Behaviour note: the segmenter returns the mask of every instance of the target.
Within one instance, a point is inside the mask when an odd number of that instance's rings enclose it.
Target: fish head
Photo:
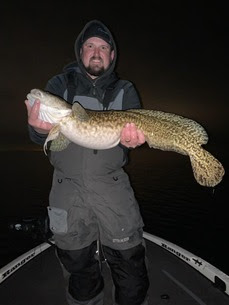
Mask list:
[[[40,107],[39,118],[44,121],[52,123],[57,123],[63,118],[72,113],[72,106],[69,104],[63,99],[59,97],[44,91],[40,89],[33,89],[27,94],[27,98],[31,107],[32,107],[35,101],[38,100],[40,101]]]
[[[68,108],[68,109],[72,107],[69,105],[62,99],[61,98],[49,93],[50,92],[46,92],[40,89],[32,89],[27,95],[27,99],[29,100],[31,107],[35,101],[35,100],[39,100],[41,104],[55,108],[60,109]]]

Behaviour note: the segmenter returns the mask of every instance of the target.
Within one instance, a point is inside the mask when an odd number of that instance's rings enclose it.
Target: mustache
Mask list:
[[[92,56],[90,60],[90,61],[93,60],[98,60],[103,61],[101,57],[99,56]]]

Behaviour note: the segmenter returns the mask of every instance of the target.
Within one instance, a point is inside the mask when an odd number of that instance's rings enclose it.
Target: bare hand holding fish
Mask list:
[[[39,133],[48,134],[51,129],[53,126],[52,124],[43,120],[40,116],[40,101],[37,100],[37,101],[34,100],[32,104],[31,101],[27,100],[25,100],[26,108],[27,106],[28,118],[28,122],[32,127],[33,125],[35,130]],[[34,122],[36,122],[36,127],[35,125],[34,127]],[[39,113],[39,118],[38,116]]]
[[[79,103],[69,104],[62,99],[47,92],[38,89],[34,89],[26,96],[31,106],[32,106],[35,100],[40,100],[40,119],[54,125],[50,131],[44,145],[44,149],[46,153],[48,141],[52,141],[50,148],[53,151],[60,151],[66,148],[70,142],[92,149],[108,149],[117,145],[120,141],[120,135],[123,128],[128,122],[134,123],[138,129],[142,131],[149,146],[158,149],[168,151],[174,151],[181,154],[189,156],[195,178],[199,184],[204,186],[213,187],[222,181],[224,173],[224,169],[222,165],[214,156],[204,149],[201,145],[206,144],[208,140],[208,135],[202,126],[193,120],[174,114],[160,111],[141,109],[132,109],[124,111],[119,110],[101,111],[96,111],[84,109]]]

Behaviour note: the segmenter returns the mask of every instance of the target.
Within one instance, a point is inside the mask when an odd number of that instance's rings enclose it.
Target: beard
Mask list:
[[[95,76],[97,77],[103,74],[105,70],[104,66],[102,65],[101,67],[101,64],[97,64],[93,63],[93,60],[100,60],[101,63],[103,63],[103,60],[99,57],[92,57],[90,60],[89,65],[87,66],[85,66],[85,68],[88,74],[93,75],[91,76]]]
[[[105,70],[104,67],[92,66],[89,65],[88,67],[85,67],[85,69],[87,72],[89,74],[93,76],[96,76],[97,77],[103,74]]]

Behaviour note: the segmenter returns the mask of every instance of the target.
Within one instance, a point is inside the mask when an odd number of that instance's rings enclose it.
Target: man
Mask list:
[[[110,149],[97,151],[81,147],[72,143],[63,151],[49,153],[50,161],[54,168],[53,180],[50,194],[48,210],[50,222],[50,228],[53,234],[57,248],[57,253],[62,265],[69,275],[69,282],[67,296],[68,304],[73,305],[85,304],[90,305],[103,305],[103,289],[104,285],[99,262],[95,255],[99,241],[104,255],[110,267],[115,287],[114,300],[115,304],[124,305],[133,305],[148,304],[146,298],[149,284],[145,262],[145,249],[143,245],[143,223],[136,200],[127,175],[122,168],[127,162],[128,148],[133,148],[145,142],[144,134],[130,122],[122,129],[120,145]],[[97,110],[140,108],[139,96],[131,82],[119,79],[114,71],[117,55],[116,45],[111,33],[105,25],[99,21],[94,20],[87,23],[75,42],[76,63],[69,64],[62,73],[50,79],[47,84],[46,91],[62,97],[71,104],[77,101],[85,108]],[[31,108],[26,100],[30,137],[34,142],[43,145],[52,124],[38,119],[39,107],[39,101]]]

